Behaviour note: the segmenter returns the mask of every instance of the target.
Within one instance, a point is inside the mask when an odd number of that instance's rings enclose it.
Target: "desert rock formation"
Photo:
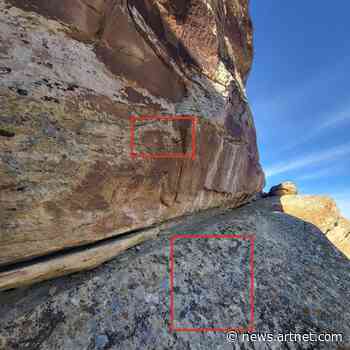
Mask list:
[[[334,204],[328,200],[297,196],[294,186],[283,184],[268,196],[253,201],[264,186],[264,175],[259,163],[254,123],[244,88],[252,62],[252,27],[248,12],[248,0],[0,0],[0,350],[230,349],[248,350],[288,349],[347,349],[350,345],[349,259],[345,257],[349,234]],[[343,341],[299,344],[290,342],[254,343],[239,339],[233,344],[228,343],[224,332],[172,332],[170,305],[175,305],[173,316],[176,326],[194,328],[236,327],[263,333],[335,333],[343,335]],[[172,251],[170,243],[176,233],[181,235]],[[200,239],[186,237],[194,234],[201,235]]]
[[[334,200],[328,196],[306,195],[297,195],[298,191],[297,186],[292,182],[288,181],[272,187],[268,195],[270,196],[276,210],[281,211],[307,222],[311,223],[321,230],[334,245],[344,254],[350,259],[350,222],[342,216]]]
[[[5,267],[72,248],[86,245],[150,226],[189,213],[216,206],[237,206],[247,202],[264,185],[264,176],[259,163],[254,123],[247,101],[244,87],[252,62],[252,31],[247,1],[218,1],[118,0],[65,0],[58,2],[42,0],[0,0],[0,183],[1,189],[0,212],[0,266]],[[173,153],[182,155],[196,151],[193,159],[130,156],[131,120],[132,115],[195,116],[197,123],[184,120],[172,121],[138,121],[135,125],[135,145],[138,153],[151,154]],[[196,137],[193,145],[193,129]]]
[[[297,218],[301,219],[314,225],[319,228],[336,247],[350,259],[350,222],[342,216],[335,202],[332,198],[326,196],[304,195],[297,195],[295,196],[292,195],[288,196],[284,196],[279,199],[282,211]]]
[[[294,195],[298,194],[297,185],[290,181],[287,181],[272,187],[269,192],[269,195],[272,196],[277,196]]]

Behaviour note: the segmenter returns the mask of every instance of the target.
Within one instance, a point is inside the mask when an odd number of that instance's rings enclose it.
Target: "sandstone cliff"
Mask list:
[[[246,202],[263,187],[264,177],[259,163],[254,125],[244,88],[252,60],[252,29],[246,0],[233,1],[107,0],[0,0],[0,266],[7,266],[75,247],[86,245],[161,222],[188,213],[216,206],[237,206]],[[135,123],[138,136],[135,142],[138,153],[168,153],[185,154],[196,151],[194,159],[130,157],[130,140],[132,132],[129,118],[133,115],[189,115],[198,118],[196,125],[187,121],[147,121]],[[196,137],[193,145],[193,129]]]

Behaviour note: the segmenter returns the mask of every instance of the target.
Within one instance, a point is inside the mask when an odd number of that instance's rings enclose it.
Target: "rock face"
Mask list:
[[[275,198],[270,197],[233,210],[203,212],[193,217],[188,217],[176,226],[162,232],[159,239],[151,241],[125,252],[113,261],[91,272],[79,274],[36,285],[28,289],[0,293],[0,339],[5,350],[22,349],[58,350],[177,349],[228,349],[251,350],[288,349],[292,350],[309,349],[340,350],[350,348],[350,282],[349,277],[350,261],[334,247],[317,227],[285,213],[274,211]],[[227,342],[225,332],[173,332],[169,331],[170,301],[169,261],[170,249],[170,238],[175,234],[191,234],[204,234],[255,236],[254,263],[254,296],[254,328],[258,334],[271,333],[275,335],[294,333],[303,334],[342,333],[343,340],[305,342],[293,341],[250,342],[241,338],[232,343]],[[175,239],[174,252],[174,284],[175,326],[192,328],[205,327],[247,327],[250,317],[249,291],[250,287],[249,269],[250,249],[247,241],[237,239],[213,238],[187,239]]]
[[[311,223],[320,229],[334,245],[350,259],[350,222],[341,216],[341,214],[334,200],[325,196],[287,196],[280,198],[281,209],[286,213],[310,223]]]
[[[288,181],[287,181],[272,187],[269,192],[269,195],[272,196],[279,196],[290,195],[294,195],[298,194],[297,186],[292,182]]]
[[[264,176],[259,163],[254,125],[244,88],[252,60],[252,30],[247,1],[165,0],[64,0],[59,2],[42,0],[0,0],[0,243],[0,266],[6,266],[70,248],[89,244],[199,210],[222,205],[237,206],[246,202],[264,186]],[[135,146],[138,153],[157,154],[171,153],[180,154],[195,153],[193,160],[177,157],[130,157],[130,145],[132,132],[129,118],[133,115],[189,115],[197,118],[197,124],[186,121],[138,121],[135,125]]]

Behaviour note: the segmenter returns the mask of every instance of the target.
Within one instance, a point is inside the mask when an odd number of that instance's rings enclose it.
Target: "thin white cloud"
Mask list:
[[[350,106],[348,106],[341,111],[335,114],[334,116],[330,114],[330,117],[322,122],[317,129],[318,130],[322,131],[329,128],[335,127],[345,122],[346,122],[350,121]]]
[[[307,106],[311,107],[310,103],[318,97],[320,91],[325,95],[332,87],[344,79],[344,70],[346,70],[350,57],[344,57],[329,70],[329,68],[319,69],[317,74],[308,77],[303,81],[293,85],[287,84],[280,89],[273,89],[255,95],[251,102],[253,113],[257,115],[256,122],[258,131],[258,135],[270,135],[275,138],[285,140],[276,152],[282,154],[293,149],[298,146],[308,142],[314,138],[326,132],[331,128],[335,128],[341,126],[350,121],[350,105],[343,106],[342,110],[332,110],[321,115],[305,115],[304,121],[299,120],[297,124],[293,116],[295,113],[300,115],[304,109],[303,106]],[[292,130],[292,137],[284,138],[283,130]],[[289,117],[284,117],[282,122],[283,128],[271,128],[272,124],[280,125],[282,116],[291,116]],[[272,129],[279,130],[277,135]]]
[[[310,171],[310,172],[300,176],[296,178],[296,181],[306,181],[318,179],[322,178],[327,177],[334,174],[334,169],[326,168],[327,169],[323,169],[316,171]]]
[[[259,113],[262,111],[266,111],[269,119],[273,118],[279,121],[281,116],[290,111],[293,106],[300,105],[304,101],[308,101],[311,97],[315,96],[315,91],[326,90],[331,86],[337,83],[340,79],[344,79],[344,72],[347,68],[350,57],[345,57],[333,66],[331,70],[326,68],[318,70],[317,74],[308,77],[302,82],[299,81],[297,84],[293,85],[286,84],[281,90],[276,91],[265,91],[265,93],[255,97],[256,98],[250,101],[254,112]]]
[[[297,159],[281,162],[265,169],[265,173],[267,177],[271,177],[279,174],[288,172],[294,170],[300,169],[308,166],[318,164],[323,162],[336,160],[338,158],[345,155],[350,154],[350,142],[327,150],[322,152],[313,153]]]
[[[294,180],[298,181],[306,181],[325,178],[333,177],[341,175],[345,174],[344,173],[344,172],[348,173],[348,171],[346,167],[342,164],[340,165],[335,166],[337,167],[323,167],[318,169],[312,170],[308,170],[303,174],[299,176]]]
[[[317,124],[307,133],[306,133],[304,137],[300,137],[295,143],[288,144],[280,150],[282,151],[288,151],[293,149],[297,146],[301,145],[309,141],[323,133],[335,128],[341,126],[346,123],[350,122],[350,106],[346,106],[343,110],[333,113],[327,113],[327,117],[323,117],[321,123],[317,125]],[[318,117],[314,119],[319,119]]]

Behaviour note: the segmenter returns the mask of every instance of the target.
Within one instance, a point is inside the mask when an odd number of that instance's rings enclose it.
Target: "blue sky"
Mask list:
[[[266,191],[272,185],[288,179],[296,182],[301,193],[314,194],[328,194],[335,198],[343,214],[350,218],[350,83],[350,23],[349,19],[350,1],[338,0],[332,4],[325,1],[297,1],[251,0],[250,8],[255,30],[255,59],[248,83],[247,91],[255,118],[261,159],[267,178]]]

